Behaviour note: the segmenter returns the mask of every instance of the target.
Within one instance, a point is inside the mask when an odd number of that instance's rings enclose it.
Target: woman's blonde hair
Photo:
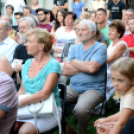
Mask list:
[[[134,59],[129,57],[123,57],[121,58],[120,58],[113,63],[111,67],[111,71],[117,71],[118,72],[122,75],[126,77],[131,80],[134,78]],[[125,93],[132,93],[130,94],[134,95],[134,85],[132,85],[132,87]],[[115,94],[114,99],[118,99],[121,97],[121,93],[120,95],[119,93],[115,91]]]
[[[35,28],[33,29],[28,30],[27,34],[26,32],[26,36],[33,35],[35,35],[39,44],[44,44],[44,51],[48,53],[49,51],[50,53],[53,41],[53,38],[51,34],[45,29],[38,28]]]

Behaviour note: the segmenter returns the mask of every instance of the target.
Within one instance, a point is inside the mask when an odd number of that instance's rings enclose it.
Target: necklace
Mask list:
[[[37,75],[31,75],[31,74],[33,71],[33,61],[32,61],[28,74],[30,78],[33,78]],[[44,68],[45,64],[46,63],[42,63],[40,67],[37,68],[37,74]]]

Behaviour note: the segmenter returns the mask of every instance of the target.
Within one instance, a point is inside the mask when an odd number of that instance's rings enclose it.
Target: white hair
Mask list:
[[[28,21],[30,26],[32,27],[36,27],[36,24],[34,20],[30,17],[24,17],[20,19],[19,18],[19,23],[22,21],[27,20]]]
[[[84,20],[81,20],[79,24],[86,24],[89,28],[89,29],[91,32],[94,31],[96,32],[96,26],[94,22],[90,20],[82,19]]]

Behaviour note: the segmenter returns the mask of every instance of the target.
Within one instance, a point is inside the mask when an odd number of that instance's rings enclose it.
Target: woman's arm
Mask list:
[[[107,64],[108,64],[119,58],[126,50],[127,49],[125,44],[121,44],[117,46],[115,50],[111,53],[107,60]]]
[[[124,108],[121,113],[120,117],[118,121],[114,126],[112,130],[111,129],[110,134],[120,134],[120,133],[123,128],[127,123],[132,116],[133,116],[134,112],[134,110],[128,108]]]
[[[84,12],[84,7],[82,7],[82,12]]]
[[[21,85],[19,91],[18,92],[18,96],[23,95],[25,94],[25,90],[23,86],[23,81],[21,81]]]
[[[42,101],[48,98],[50,95],[55,86],[56,86],[59,76],[57,73],[50,73],[47,77],[42,90],[37,92],[37,93],[34,94],[30,96],[25,98],[26,99],[23,99],[20,101],[22,106],[27,104],[31,104],[36,103],[40,101]]]
[[[5,116],[6,112],[5,111],[0,109],[0,120]]]

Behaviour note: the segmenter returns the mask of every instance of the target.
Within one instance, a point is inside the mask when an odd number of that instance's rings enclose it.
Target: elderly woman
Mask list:
[[[21,86],[18,92],[18,96],[29,93],[32,94],[31,96],[21,100],[19,103],[20,106],[24,106],[28,104],[31,104],[39,102],[45,100],[49,97],[51,93],[54,93],[56,102],[58,109],[58,113],[61,118],[61,107],[58,90],[57,83],[61,71],[60,70],[60,66],[58,62],[54,59],[50,57],[48,53],[50,52],[52,44],[51,42],[52,38],[50,34],[50,33],[43,29],[37,28],[28,31],[26,35],[27,35],[27,41],[25,45],[27,50],[27,54],[34,56],[34,58],[27,60],[25,64],[24,65],[22,72],[22,81]],[[18,121],[16,125],[15,131],[19,129],[19,134],[23,134],[27,133],[32,134],[36,134],[36,129],[35,125],[34,120],[33,118],[27,118],[29,119],[16,120]],[[37,118],[37,126],[39,133],[41,133],[45,132],[54,127],[57,126],[57,121],[55,116],[53,116],[49,118]]]
[[[110,68],[112,63],[116,60],[121,57],[129,56],[127,45],[124,41],[121,40],[122,36],[123,36],[125,31],[125,27],[124,23],[120,20],[113,20],[109,26],[109,31],[108,35],[109,39],[113,40],[112,41],[107,50],[108,59],[107,60],[107,66],[108,64],[107,69],[107,90],[106,97],[107,95],[107,100],[109,100],[109,99],[113,93],[114,91],[114,90],[112,82],[111,73]]]
[[[18,102],[17,93],[15,88],[14,83],[11,77],[13,72],[10,64],[6,57],[4,57],[4,56],[0,54],[0,134],[9,134],[13,125],[16,120],[17,111],[18,107]]]
[[[76,18],[76,14],[72,12],[67,12],[65,16],[65,26],[61,27],[58,29],[57,30],[55,34],[55,37],[57,41],[55,46],[54,44],[54,57],[58,59],[60,61],[59,59],[61,58],[62,51],[64,47],[68,42],[69,44],[69,41],[76,38],[76,34],[73,27],[73,24]]]

